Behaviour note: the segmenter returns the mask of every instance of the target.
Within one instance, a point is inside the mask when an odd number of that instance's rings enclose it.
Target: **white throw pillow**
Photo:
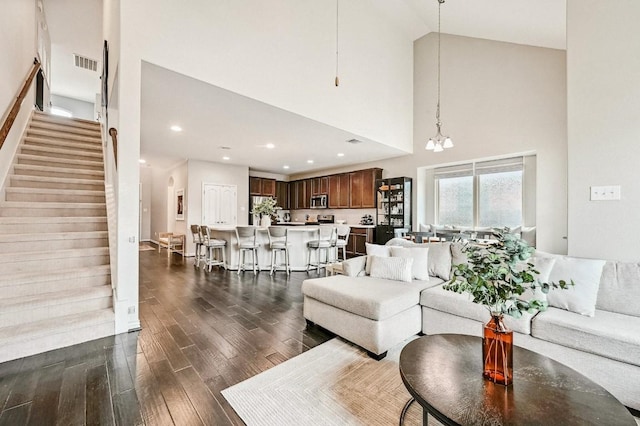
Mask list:
[[[548,256],[535,256],[528,260],[528,262],[534,264],[534,269],[540,273],[535,276],[536,283],[539,282],[548,283],[550,275],[556,260],[556,257]],[[543,301],[547,301],[547,294],[543,293],[538,286],[535,291],[528,289],[519,297],[523,300],[529,301],[527,300],[535,299]],[[522,262],[523,269],[526,262]]]
[[[374,244],[369,243],[365,243],[367,258],[365,269],[366,274],[368,275],[370,274],[371,264],[370,256],[389,257],[391,256],[391,246]]]
[[[595,313],[598,291],[603,268],[606,262],[604,260],[576,258],[565,256],[556,256],[555,263],[551,271],[548,281],[558,283],[561,279],[567,282],[574,281],[575,286],[570,286],[567,290],[557,289],[552,289],[547,296],[548,303],[551,306],[563,309],[583,315],[593,317]],[[540,252],[535,255],[538,257]]]
[[[439,277],[445,280],[449,280],[451,271],[452,260],[451,249],[451,242],[444,242],[442,243],[433,243],[429,244],[429,259],[428,268],[430,276]]]
[[[358,276],[365,275],[365,268],[367,256],[360,256],[353,258],[349,259],[342,262],[343,275],[353,277]]]
[[[405,282],[412,282],[412,266],[413,260],[412,258],[392,257],[381,257],[373,255],[372,254],[370,264],[371,262],[370,276],[374,278],[379,278]]]
[[[412,275],[416,280],[429,281],[428,258],[429,248],[421,247],[408,248],[402,247],[392,247],[391,252],[392,257],[410,258],[413,259],[412,268]]]

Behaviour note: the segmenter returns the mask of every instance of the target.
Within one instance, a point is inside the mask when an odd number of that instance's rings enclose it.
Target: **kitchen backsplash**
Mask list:
[[[360,223],[362,216],[369,214],[375,218],[376,208],[372,209],[313,209],[291,210],[291,221],[296,222],[304,222],[306,215],[315,216],[319,214],[325,215],[326,214],[331,214],[335,215],[335,220],[345,220],[347,224],[356,225]]]

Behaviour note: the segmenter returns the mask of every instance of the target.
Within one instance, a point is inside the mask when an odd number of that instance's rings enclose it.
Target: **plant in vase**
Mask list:
[[[251,213],[255,215],[259,215],[261,219],[260,225],[266,227],[271,225],[271,218],[275,215],[277,210],[282,208],[277,206],[277,200],[273,198],[265,198],[258,204],[254,205],[253,209]]]
[[[535,250],[517,236],[505,230],[493,232],[497,242],[487,246],[465,244],[462,249],[468,259],[468,263],[453,265],[451,281],[444,285],[444,289],[460,293],[469,293],[473,298],[473,302],[484,305],[491,315],[490,321],[484,326],[483,341],[483,376],[496,383],[507,385],[512,384],[513,370],[513,358],[512,354],[513,332],[506,327],[503,320],[505,314],[519,319],[524,312],[533,313],[546,310],[548,302],[535,297],[537,290],[546,295],[553,288],[565,289],[575,283],[561,280],[557,283],[543,283],[535,277],[540,274],[535,268],[534,264],[528,261]],[[531,300],[524,300],[520,298],[529,289],[534,296]]]

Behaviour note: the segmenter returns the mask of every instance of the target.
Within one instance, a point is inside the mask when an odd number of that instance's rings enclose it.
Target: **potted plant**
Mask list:
[[[252,214],[257,214],[261,217],[260,225],[263,227],[267,227],[271,225],[271,217],[275,215],[276,211],[281,208],[276,206],[277,200],[273,198],[264,198],[261,202],[257,204],[253,207]]]
[[[539,289],[544,294],[555,288],[565,289],[575,283],[561,280],[557,283],[544,283],[537,279],[538,272],[529,260],[535,250],[517,236],[505,229],[493,232],[497,242],[484,246],[466,243],[462,249],[468,259],[468,263],[453,265],[451,282],[444,285],[444,289],[460,293],[469,293],[473,298],[473,302],[484,305],[492,317],[484,327],[483,340],[483,349],[484,377],[496,383],[507,385],[512,382],[512,356],[513,332],[504,325],[504,315],[520,318],[525,311],[532,313],[546,310],[548,305],[546,301],[534,297],[527,301],[520,297],[529,289],[535,296],[535,291]]]

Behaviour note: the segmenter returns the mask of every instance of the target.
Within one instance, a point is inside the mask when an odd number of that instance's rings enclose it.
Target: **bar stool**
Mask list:
[[[335,259],[340,260],[339,254],[341,248],[342,250],[342,260],[346,260],[346,249],[348,242],[350,231],[350,227],[346,225],[341,225],[336,228],[336,237],[337,235],[336,244],[336,248]]]
[[[271,259],[271,270],[270,275],[277,271],[277,267],[283,267],[288,276],[290,273],[289,248],[290,244],[288,241],[288,228],[281,226],[271,226],[267,228],[269,240],[269,246],[272,252]],[[279,252],[284,254],[284,263],[278,264],[276,263],[277,259],[277,253]]]
[[[258,266],[257,251],[258,247],[257,240],[257,227],[251,226],[237,226],[235,230],[238,244],[239,255],[238,274],[242,271],[244,272],[246,264],[245,263],[245,256],[246,252],[251,252],[252,258],[252,263],[254,275],[256,274],[256,270]]]
[[[206,255],[202,254],[203,242],[202,238],[200,234],[200,225],[191,225],[190,228],[192,235],[193,241],[195,244],[195,259],[194,266],[199,269],[199,264],[201,260],[205,260],[205,256]]]
[[[317,238],[307,243],[308,251],[307,273],[312,266],[317,268],[317,273],[319,273],[321,268],[331,263],[331,254],[336,245],[336,228],[333,226],[326,226],[320,225],[316,232]],[[311,263],[311,254],[313,250],[316,254],[317,263]],[[325,262],[322,262],[322,255],[324,251]]]
[[[226,252],[225,254],[226,240],[211,238],[210,232],[210,228],[204,225],[200,225],[200,233],[206,253],[204,262],[209,272],[211,271],[213,266],[221,266],[226,270]],[[217,254],[221,255],[218,258]]]

